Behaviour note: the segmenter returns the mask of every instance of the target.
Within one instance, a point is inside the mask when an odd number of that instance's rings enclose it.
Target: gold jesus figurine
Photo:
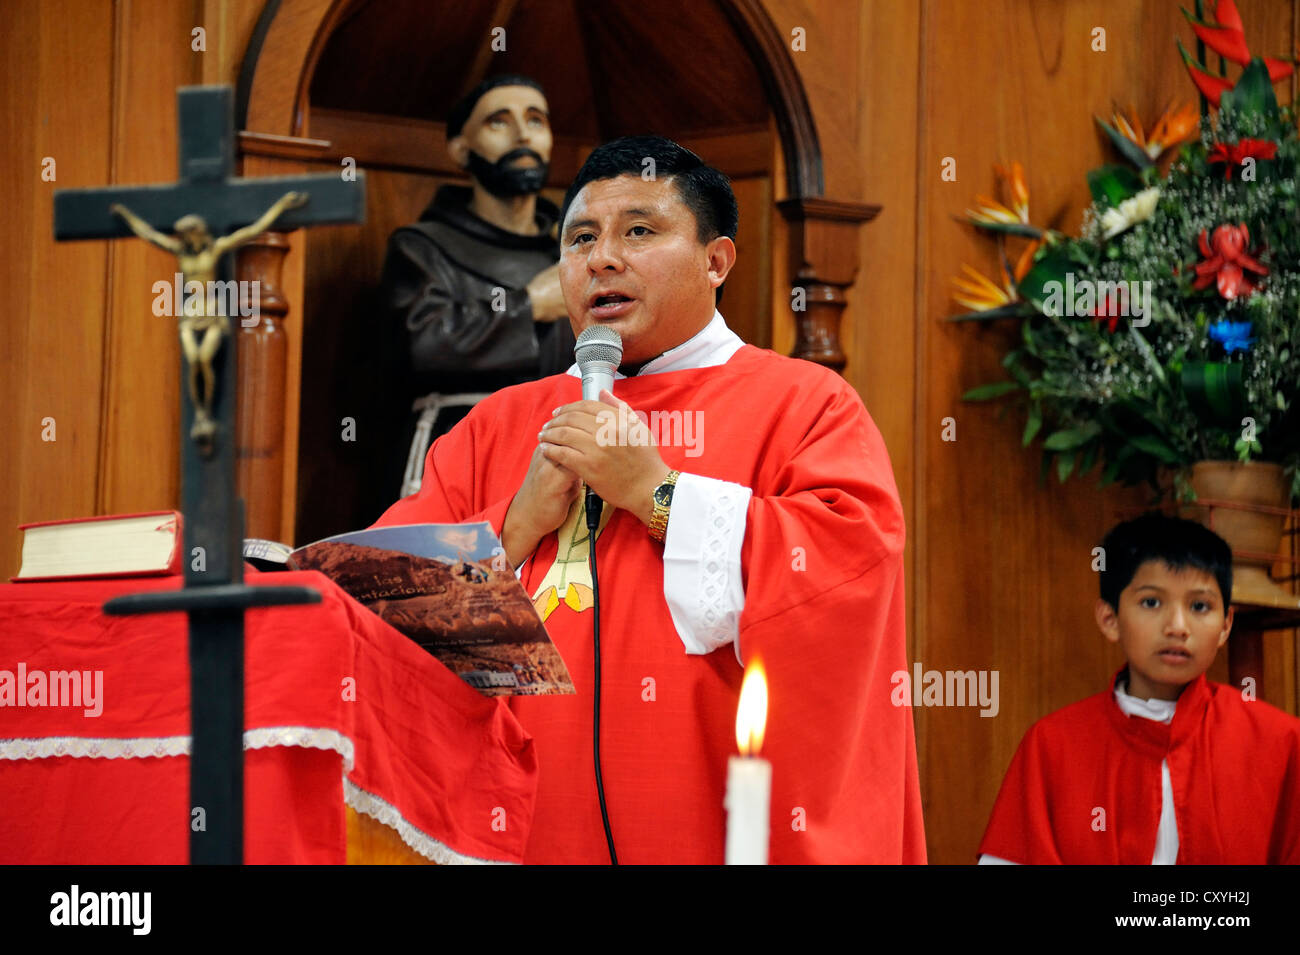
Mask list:
[[[198,282],[202,291],[187,298],[179,326],[179,335],[189,374],[189,391],[196,413],[190,436],[206,450],[210,447],[217,426],[211,415],[214,390],[213,361],[230,326],[225,314],[207,315],[204,294],[211,286],[221,256],[249,242],[268,229],[285,210],[302,207],[308,200],[306,193],[288,192],[278,200],[256,221],[227,235],[214,238],[201,215],[185,215],[173,225],[174,237],[160,233],[121,204],[115,202],[109,210],[124,220],[137,236],[176,256],[186,289],[191,281]]]

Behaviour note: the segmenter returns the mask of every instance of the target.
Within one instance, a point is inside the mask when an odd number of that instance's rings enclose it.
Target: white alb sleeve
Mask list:
[[[739,484],[682,472],[675,484],[664,545],[664,596],[674,624],[687,654],[706,654],[731,642],[740,661],[737,638],[739,620],[745,598],[740,557],[746,529],[747,506],[753,491]]]

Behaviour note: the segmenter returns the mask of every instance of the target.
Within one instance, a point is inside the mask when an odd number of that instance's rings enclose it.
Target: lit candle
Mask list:
[[[771,763],[758,757],[764,736],[767,710],[767,685],[761,665],[753,664],[747,667],[742,683],[736,721],[736,737],[740,755],[729,758],[727,786],[724,805],[728,815],[725,863],[729,865],[765,865],[768,861],[770,823]]]

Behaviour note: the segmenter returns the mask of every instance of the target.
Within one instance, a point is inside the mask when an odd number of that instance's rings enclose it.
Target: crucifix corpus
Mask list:
[[[333,174],[233,179],[235,140],[230,86],[182,87],[178,92],[180,181],[174,184],[61,190],[54,195],[55,240],[119,238],[134,234],[176,255],[187,293],[178,329],[181,346],[181,482],[186,565],[183,589],[121,596],[104,604],[109,615],[184,611],[188,614],[191,691],[190,814],[175,823],[189,828],[190,862],[196,864],[238,864],[243,858],[244,611],[250,607],[319,602],[321,594],[308,587],[253,587],[243,584],[243,504],[235,488],[235,399],[237,355],[222,297],[205,294],[215,282],[234,289],[231,252],[272,226],[285,231],[318,224],[364,221],[364,174],[350,181]]]
[[[137,236],[176,256],[181,271],[185,293],[184,313],[179,319],[179,334],[188,372],[188,385],[195,417],[189,437],[199,443],[201,454],[210,455],[217,427],[212,415],[214,384],[213,359],[230,331],[229,319],[224,313],[225,297],[212,294],[218,265],[223,256],[257,237],[274,223],[284,210],[300,208],[308,203],[308,196],[297,192],[288,192],[278,200],[251,225],[214,239],[203,217],[195,214],[185,215],[173,225],[174,237],[162,234],[121,203],[113,203],[109,210],[121,218]]]

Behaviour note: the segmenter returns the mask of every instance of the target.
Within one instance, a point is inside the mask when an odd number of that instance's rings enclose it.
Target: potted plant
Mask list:
[[[1210,19],[1184,11],[1199,42],[1221,56],[1219,76],[1178,44],[1192,79],[1203,97],[1200,115],[1190,106],[1167,110],[1147,133],[1132,108],[1097,121],[1122,161],[1092,170],[1087,177],[1092,198],[1076,237],[1031,224],[1026,179],[1020,163],[996,167],[1010,205],[980,197],[965,219],[998,240],[1004,280],[997,284],[967,266],[955,281],[954,299],[969,310],[953,321],[1014,321],[1020,334],[1002,362],[1009,379],[976,387],[963,397],[974,402],[1015,395],[1025,408],[1024,445],[1041,441],[1044,475],[1054,468],[1061,481],[1100,466],[1100,483],[1146,484],[1175,496],[1234,545],[1241,599],[1294,606],[1295,599],[1268,580],[1269,554],[1276,554],[1289,506],[1300,497],[1300,153],[1293,109],[1279,107],[1272,85],[1292,72],[1293,62],[1251,56],[1233,0],[1217,0]],[[1243,67],[1235,81],[1222,75],[1225,60]]]

